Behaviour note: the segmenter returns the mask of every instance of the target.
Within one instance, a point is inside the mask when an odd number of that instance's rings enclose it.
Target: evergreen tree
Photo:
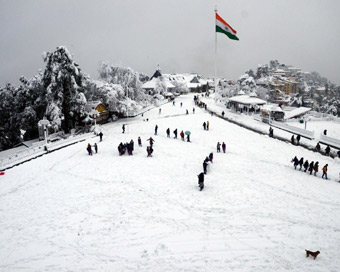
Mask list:
[[[84,102],[84,95],[80,94],[83,92],[82,83],[84,76],[79,67],[73,60],[71,55],[66,48],[67,47],[60,46],[52,53],[47,53],[45,56],[46,68],[43,77],[43,83],[47,93],[47,100],[46,117],[54,124],[61,125],[66,134],[69,132],[70,128],[74,127],[77,121],[79,122],[82,116],[85,112],[86,99]]]

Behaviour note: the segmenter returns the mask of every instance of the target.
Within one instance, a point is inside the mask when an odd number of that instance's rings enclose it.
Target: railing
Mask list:
[[[72,144],[83,141],[92,137],[95,137],[93,133],[84,134],[75,136],[71,136],[66,139],[60,140],[47,144],[45,149],[45,142],[41,141],[37,143],[31,147],[12,154],[6,157],[0,158],[0,171],[5,169],[10,168],[16,165],[40,156],[46,153],[57,150]]]
[[[271,126],[279,128],[286,131],[290,132],[294,134],[300,135],[302,137],[310,139],[314,139],[314,131],[311,131],[288,125],[288,124],[281,122],[271,121],[270,124]]]
[[[322,143],[326,145],[328,145],[334,148],[340,149],[340,140],[334,138],[321,134],[320,137],[320,143]]]

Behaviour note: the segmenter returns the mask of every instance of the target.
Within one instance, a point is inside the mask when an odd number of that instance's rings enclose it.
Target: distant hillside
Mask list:
[[[340,87],[334,84],[327,79],[316,72],[307,72],[293,66],[279,63],[277,60],[271,60],[269,64],[259,65],[255,71],[251,69],[245,72],[234,84],[230,84],[230,81],[220,81],[220,91],[223,96],[229,96],[237,94],[241,90],[247,93],[254,92],[261,98],[269,102],[286,105],[311,107],[316,111],[327,113],[334,115],[340,116]]]

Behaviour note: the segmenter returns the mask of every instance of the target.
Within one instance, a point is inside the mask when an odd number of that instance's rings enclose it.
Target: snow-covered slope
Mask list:
[[[0,271],[245,271],[336,271],[340,266],[338,255],[340,248],[340,219],[338,213],[340,202],[340,185],[337,181],[339,169],[337,161],[289,144],[249,131],[210,115],[199,108],[192,114],[193,102],[192,95],[177,98],[175,106],[171,104],[163,105],[160,115],[157,108],[139,117],[126,121],[126,134],[122,134],[121,123],[117,122],[103,126],[103,142],[97,141],[99,153],[92,156],[87,155],[85,142],[54,152],[9,170],[0,179]],[[320,172],[316,177],[294,169],[290,161],[295,155],[310,160],[318,161],[321,167],[328,162],[330,181],[322,180]],[[208,167],[204,190],[200,192],[197,186],[197,175],[201,172],[203,159],[213,150],[215,159]],[[167,139],[165,130],[169,127],[171,132],[175,129],[192,131],[190,143],[172,137]],[[132,140],[136,143],[133,156],[118,156],[117,145]],[[147,159],[146,152],[147,140],[151,135],[155,140],[153,157]],[[305,249],[322,251],[317,259],[305,258]],[[215,153],[217,141],[226,141],[227,153]],[[205,120],[210,122],[210,131],[204,131],[202,125]],[[142,137],[143,147],[137,147],[137,136]],[[155,124],[159,127],[157,136],[153,135]]]

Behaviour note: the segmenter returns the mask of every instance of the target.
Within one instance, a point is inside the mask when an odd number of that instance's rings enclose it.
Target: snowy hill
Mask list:
[[[213,116],[198,108],[192,113],[193,104],[192,95],[177,98],[175,106],[170,103],[162,106],[161,115],[157,108],[138,117],[101,126],[104,134],[103,143],[96,139],[99,149],[99,153],[88,157],[85,142],[54,152],[9,170],[0,179],[0,271],[10,271],[188,271],[337,271],[340,266],[340,259],[336,256],[340,250],[340,219],[337,215],[340,204],[340,185],[337,181],[339,169],[338,161],[307,150],[252,132]],[[290,161],[295,155],[312,161],[318,161],[321,167],[328,163],[330,180],[322,180],[320,171],[316,177],[294,169]],[[197,176],[202,170],[203,160],[210,152],[214,152],[214,161],[208,167],[204,190],[200,192],[197,186]],[[117,145],[132,140],[136,143],[133,156],[118,156]],[[191,143],[175,139],[172,130],[191,130]],[[155,140],[153,157],[147,159],[146,152],[147,140],[151,135]],[[227,143],[227,153],[215,153],[217,141]],[[305,249],[322,252],[316,260],[305,257]],[[210,131],[204,131],[202,125],[205,120],[210,122]],[[143,146],[138,148],[137,141],[138,135],[142,138]],[[122,121],[126,122],[126,133],[122,135]],[[172,138],[167,138],[165,131],[169,126]],[[159,127],[157,136],[153,135],[156,123]]]

